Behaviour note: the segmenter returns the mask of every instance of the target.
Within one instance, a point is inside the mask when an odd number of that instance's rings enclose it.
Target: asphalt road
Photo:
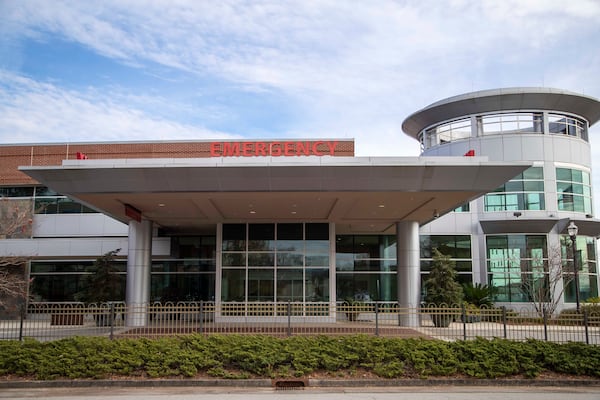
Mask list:
[[[0,393],[0,399],[23,400],[28,399],[105,400],[109,399],[120,400],[190,400],[194,399],[207,400],[260,400],[264,399],[307,400],[336,400],[341,399],[358,400],[481,400],[600,400],[600,387],[498,387],[492,386],[478,387],[430,386],[425,387],[342,389],[307,388],[303,390],[276,390],[269,388],[237,388],[177,387],[147,388],[117,388],[113,387],[69,388],[3,389]]]

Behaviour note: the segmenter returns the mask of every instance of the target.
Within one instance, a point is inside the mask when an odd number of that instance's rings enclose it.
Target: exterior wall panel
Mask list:
[[[87,236],[127,236],[127,225],[102,214],[39,214],[34,216],[33,233],[33,237],[55,237],[66,236],[70,237]]]

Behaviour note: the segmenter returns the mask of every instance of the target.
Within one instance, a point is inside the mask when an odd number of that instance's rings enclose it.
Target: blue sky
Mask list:
[[[355,138],[357,156],[418,156],[418,143],[401,132],[401,123],[410,113],[441,99],[471,91],[513,86],[537,86],[554,87],[600,97],[600,0],[523,0],[307,1],[160,0],[152,1],[120,0],[112,1],[0,0],[0,143],[239,138]],[[600,160],[600,126],[591,130],[595,158]],[[596,188],[600,188],[600,165],[596,165]]]

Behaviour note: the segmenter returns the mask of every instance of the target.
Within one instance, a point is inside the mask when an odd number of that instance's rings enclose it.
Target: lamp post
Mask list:
[[[578,230],[577,224],[576,226],[574,222],[575,221],[571,221],[567,229],[572,242],[573,258],[573,263],[575,286],[576,303],[576,307],[578,314],[580,311],[579,286],[578,272],[577,255],[577,246],[576,241]]]

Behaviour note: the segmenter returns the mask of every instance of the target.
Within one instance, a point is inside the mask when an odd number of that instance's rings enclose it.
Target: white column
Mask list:
[[[397,276],[398,300],[401,309],[409,309],[410,312],[405,314],[401,313],[399,324],[402,326],[419,326],[419,317],[416,311],[420,305],[421,290],[420,285],[420,277],[419,224],[415,221],[396,222],[397,252]]]
[[[217,223],[216,230],[216,265],[215,288],[215,311],[214,309],[215,317],[215,321],[219,321],[221,317],[222,301],[223,284],[222,283],[222,252],[223,230],[223,223]]]
[[[336,226],[334,222],[330,222],[329,225],[329,299],[330,321],[335,322],[337,318],[336,295]]]
[[[150,302],[150,286],[152,251],[152,221],[148,220],[143,220],[139,222],[133,220],[129,222],[128,247],[127,272],[126,291],[126,303],[128,308],[127,319],[127,326],[145,326],[147,323],[147,309],[146,305]]]

